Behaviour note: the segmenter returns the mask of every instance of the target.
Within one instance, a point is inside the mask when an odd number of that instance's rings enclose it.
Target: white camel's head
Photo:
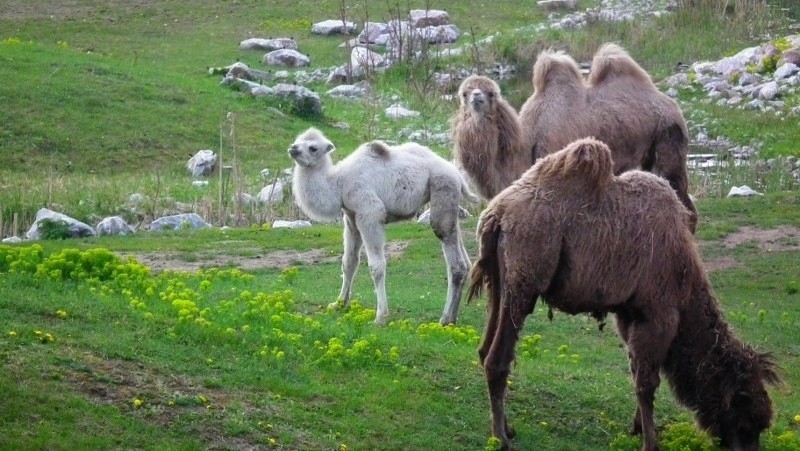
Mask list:
[[[288,150],[289,155],[299,166],[308,167],[315,166],[327,154],[335,150],[335,146],[317,129],[312,127],[307,130],[297,137]]]
[[[484,76],[473,75],[465,79],[462,83],[459,89],[459,96],[462,108],[470,108],[473,113],[482,114],[493,109],[500,94],[499,86],[492,80]]]

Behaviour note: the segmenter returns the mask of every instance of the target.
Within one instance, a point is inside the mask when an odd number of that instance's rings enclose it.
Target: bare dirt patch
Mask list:
[[[750,242],[755,242],[759,248],[765,251],[800,251],[800,228],[788,226],[783,226],[773,229],[757,229],[750,227],[743,227],[736,232],[726,236],[723,243],[726,248],[734,248],[739,245]]]
[[[201,268],[222,267],[234,267],[244,270],[273,269],[283,269],[293,266],[309,265],[329,263],[338,263],[341,259],[341,252],[332,253],[323,249],[314,249],[306,251],[285,250],[270,252],[263,255],[249,256],[238,256],[221,253],[208,255],[188,261],[177,252],[118,253],[122,257],[132,256],[139,262],[151,268],[152,272],[160,272],[165,270],[194,272]],[[410,243],[406,241],[392,241],[387,243],[385,252],[387,261],[401,256]],[[366,260],[366,256],[362,254],[362,260]]]
[[[726,236],[722,242],[723,246],[727,249],[733,249],[740,245],[748,243],[754,243],[762,250],[766,252],[795,251],[800,251],[800,228],[789,226],[783,226],[773,229],[759,229],[751,227],[744,227]],[[712,271],[732,268],[737,265],[735,258],[726,256],[721,258],[704,262],[705,269],[710,272]]]

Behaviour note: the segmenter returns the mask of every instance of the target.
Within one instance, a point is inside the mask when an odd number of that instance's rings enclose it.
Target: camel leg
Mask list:
[[[437,202],[432,199],[431,218],[431,225],[436,235],[440,240],[447,268],[448,287],[445,306],[439,323],[443,325],[456,323],[458,311],[464,287],[470,266],[470,262],[462,241],[457,217],[458,205],[458,197],[453,199],[449,198],[441,199]]]
[[[358,267],[362,245],[362,240],[361,235],[356,226],[355,219],[352,214],[345,213],[343,216],[344,228],[344,253],[342,259],[342,278],[343,278],[341,290],[338,299],[344,302],[344,306],[349,305],[352,283]],[[330,306],[335,306],[338,304],[334,303]]]
[[[461,185],[461,178],[455,179],[447,175],[439,175],[431,178],[431,197],[430,202],[431,226],[436,236],[442,243],[442,248],[447,268],[448,286],[445,306],[440,321],[441,325],[452,324],[456,322],[464,285],[469,271],[470,262],[462,241],[458,220]]]
[[[498,324],[492,344],[484,360],[484,368],[487,380],[491,410],[492,426],[492,434],[501,440],[503,449],[508,449],[510,445],[510,440],[515,436],[515,432],[508,424],[504,408],[504,399],[507,387],[507,380],[510,373],[510,366],[513,360],[515,347],[518,340],[525,316],[520,309],[514,307],[512,299],[504,294],[503,304],[500,309]]]
[[[659,321],[648,321],[622,320],[625,335],[631,361],[631,368],[637,399],[637,408],[633,424],[633,431],[641,431],[644,451],[654,451],[659,450],[653,414],[655,392],[660,384],[660,370],[677,331],[678,319],[678,314],[665,312]],[[654,318],[652,314],[640,313],[645,318]]]
[[[507,387],[507,381],[514,355],[515,348],[526,316],[533,311],[538,294],[521,297],[512,295],[506,287],[505,280],[501,280],[501,297],[496,329],[485,356],[483,364],[487,380],[491,408],[492,428],[492,434],[501,440],[503,449],[509,449],[511,440],[516,432],[508,425],[504,409],[504,399]],[[506,273],[504,261],[501,257],[498,262],[501,276]],[[504,255],[504,250],[502,244],[498,248],[498,255]]]
[[[470,264],[469,259],[464,258],[465,254],[461,251],[462,245],[460,237],[458,233],[446,238],[442,241],[442,247],[447,266],[448,278],[448,286],[446,302],[440,322],[443,325],[452,324],[456,323],[460,303]]]
[[[385,233],[383,225],[383,215],[381,209],[381,215],[372,214],[368,215],[357,214],[356,220],[367,254],[368,264],[373,281],[377,300],[375,325],[384,325],[389,314],[385,283],[386,263],[384,251],[385,239]]]

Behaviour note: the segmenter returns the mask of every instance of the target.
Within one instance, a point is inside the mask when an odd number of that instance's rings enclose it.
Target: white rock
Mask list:
[[[211,174],[217,162],[217,156],[213,150],[204,149],[199,151],[192,157],[188,161],[186,165],[187,169],[192,175],[194,177],[207,176]]]
[[[298,46],[295,40],[288,38],[277,38],[273,39],[255,38],[251,38],[240,42],[239,49],[244,50],[253,50],[272,51],[282,49],[290,49],[297,50]]]
[[[305,55],[295,50],[289,49],[278,50],[272,51],[264,55],[262,62],[268,65],[281,65],[291,67],[304,67],[310,65],[310,59]]]
[[[428,10],[416,9],[409,12],[410,21],[413,26],[419,28],[433,26],[446,25],[450,23],[448,12],[441,10]]]
[[[792,63],[787,63],[777,68],[774,73],[774,77],[776,80],[780,80],[788,78],[800,71],[800,68],[796,65]]]
[[[262,188],[258,195],[256,197],[259,203],[269,205],[276,204],[282,202],[284,198],[284,185],[282,181],[278,180],[276,182],[269,184]]]
[[[179,230],[184,228],[197,229],[211,226],[203,220],[200,216],[195,213],[189,213],[160,217],[150,224],[150,231],[173,230]]]
[[[26,233],[26,239],[31,240],[36,240],[41,239],[41,234],[39,230],[40,223],[45,220],[58,221],[62,221],[68,224],[69,233],[71,237],[84,237],[97,235],[95,229],[88,225],[75,219],[60,213],[42,207],[37,213],[34,222],[30,228]]]
[[[340,19],[328,20],[313,24],[311,32],[314,34],[326,35],[343,34],[354,34],[357,29],[356,23],[349,21],[344,22]]]
[[[763,196],[763,193],[757,192],[752,189],[746,185],[739,187],[732,187],[727,196],[728,198],[733,197],[747,197],[759,195],[759,196]]]
[[[311,227],[312,224],[308,221],[304,220],[289,221],[283,220],[275,220],[272,225],[272,228],[302,228]]]
[[[772,100],[778,95],[779,91],[779,87],[776,81],[770,81],[772,82],[765,83],[762,87],[759,93],[759,99],[766,100]]]
[[[363,68],[369,71],[372,71],[379,67],[384,65],[384,57],[381,55],[367,48],[361,47],[354,47],[351,52],[350,60],[352,68],[356,72]]]
[[[387,108],[385,111],[386,116],[393,119],[418,117],[420,114],[419,112],[407,109],[399,104],[394,104]]]
[[[122,217],[118,216],[104,218],[97,226],[96,228],[98,236],[112,236],[133,234],[134,230]]]

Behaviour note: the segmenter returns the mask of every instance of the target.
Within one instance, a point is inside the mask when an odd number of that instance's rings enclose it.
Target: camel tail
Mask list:
[[[470,272],[470,284],[467,297],[468,302],[482,295],[484,288],[488,293],[489,299],[487,304],[488,318],[498,318],[491,312],[498,313],[501,295],[500,278],[500,269],[497,251],[501,232],[499,224],[499,218],[489,209],[480,219],[478,227],[478,233],[479,255]]]
[[[539,54],[533,68],[533,79],[534,92],[542,92],[551,81],[558,80],[561,84],[566,80],[568,85],[582,85],[583,79],[578,65],[573,58],[563,52],[550,50],[545,50]]]
[[[475,204],[480,202],[480,197],[471,191],[468,184],[462,175],[461,194],[465,199],[471,203]]]
[[[648,73],[619,45],[611,43],[606,43],[596,53],[593,59],[590,73],[587,81],[589,85],[594,86],[600,84],[604,81],[616,77],[629,77],[652,86],[652,80]]]

